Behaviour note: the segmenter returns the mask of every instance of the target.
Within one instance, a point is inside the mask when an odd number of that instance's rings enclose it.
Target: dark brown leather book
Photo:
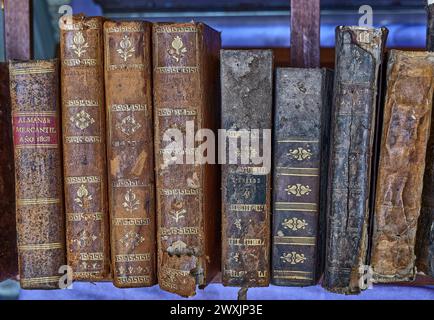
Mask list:
[[[108,179],[109,191],[109,207],[111,214],[111,252],[115,286],[123,288],[132,287],[150,286],[156,283],[155,193],[154,174],[152,91],[151,24],[146,22],[119,22],[105,21],[104,26],[106,107],[107,117],[107,142],[109,169]]]
[[[103,35],[103,19],[99,17],[88,18],[81,15],[72,16],[72,23],[68,23],[67,17],[62,20],[60,47],[61,51],[61,80],[64,160],[66,223],[67,254],[68,264],[73,270],[75,280],[99,281],[107,279],[110,275],[109,224],[107,197],[106,138],[105,133]]]
[[[415,276],[415,245],[417,225],[421,207],[421,201],[426,152],[430,129],[434,87],[434,53],[422,52],[408,52],[392,50],[389,58],[387,80],[387,93],[384,111],[384,118],[381,145],[374,219],[374,230],[372,242],[371,263],[374,278],[376,282],[385,282],[408,281],[413,280]]]
[[[158,278],[160,287],[164,290],[188,297],[194,295],[197,284],[201,289],[212,280],[219,270],[220,262],[220,224],[219,173],[217,165],[200,163],[200,151],[196,152],[194,147],[200,145],[204,139],[195,142],[195,130],[203,128],[216,131],[218,123],[219,95],[218,76],[220,41],[220,34],[202,23],[158,23],[153,25],[153,47],[154,113],[157,198],[158,250]],[[184,135],[186,142],[184,146]]]
[[[276,72],[276,101],[274,123],[274,186],[273,190],[272,273],[272,282],[277,285],[290,286],[300,286],[315,285],[321,276],[323,270],[325,219],[327,191],[329,135],[333,81],[333,72],[325,69],[278,68]]]
[[[16,277],[18,273],[17,239],[16,228],[15,205],[15,195],[14,158],[12,132],[11,117],[10,93],[8,63],[0,63],[0,163],[2,164],[0,167],[0,257],[0,282],[7,279]]]
[[[352,294],[361,292],[359,280],[364,273],[366,262],[368,246],[368,229],[371,172],[373,159],[374,133],[378,103],[378,96],[380,73],[383,58],[386,39],[388,31],[384,28],[379,29],[359,27],[338,27],[336,31],[336,65],[334,85],[334,97],[331,122],[332,126],[331,132],[327,215],[326,260],[323,285],[328,290],[339,293]]]
[[[222,113],[221,126],[227,133],[225,138],[219,142],[219,149],[225,149],[225,159],[220,159],[222,166],[222,283],[226,286],[238,286],[243,288],[268,286],[270,279],[270,220],[271,188],[271,149],[264,148],[264,144],[271,148],[273,80],[273,52],[269,50],[221,50],[220,56],[221,62]],[[255,161],[254,157],[261,156],[269,158],[261,163]],[[231,144],[235,145],[236,149],[231,148]],[[255,139],[259,139],[259,143],[255,143]],[[248,134],[243,134],[243,129]]]
[[[432,0],[427,0],[427,39],[426,46],[428,51],[434,51],[434,1]]]
[[[62,176],[62,165],[60,139],[59,77],[57,60],[46,61],[10,62],[10,84],[15,164],[15,172],[16,208],[20,279],[21,287],[27,289],[54,289],[59,288],[60,280],[59,268],[65,264],[65,245]]]
[[[416,253],[416,264],[417,270],[434,278],[434,128],[433,126],[434,120],[432,117],[431,122],[430,138],[429,137],[426,155],[426,164],[424,176],[422,199],[421,210],[417,230]],[[433,53],[434,49],[434,3],[432,0],[428,0],[428,5],[427,10],[428,14],[427,43],[427,50]]]

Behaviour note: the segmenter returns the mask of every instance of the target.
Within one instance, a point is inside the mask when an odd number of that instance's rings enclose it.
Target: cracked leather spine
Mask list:
[[[329,138],[333,80],[333,71],[325,69],[278,68],[276,72],[276,101],[274,126],[273,214],[272,241],[272,282],[277,285],[288,286],[304,286],[315,285],[322,275],[323,265],[326,200],[327,192],[327,181]]]
[[[371,170],[376,116],[378,105],[378,93],[380,72],[388,30],[384,28],[379,29],[359,27],[336,27],[336,65],[334,83],[334,94],[332,110],[332,130],[331,134],[329,172],[327,216],[326,261],[323,285],[328,290],[339,293],[352,294],[360,292],[359,279],[363,273],[359,269],[366,264],[368,244],[368,230]]]
[[[0,167],[0,230],[3,230],[0,234],[0,282],[9,278],[17,277],[18,272],[17,243],[15,207],[15,194],[14,159],[12,131],[10,95],[9,76],[9,69],[7,63],[0,63],[0,162],[3,164]]]
[[[60,282],[60,267],[65,265],[65,246],[62,177],[62,165],[60,139],[59,78],[58,60],[41,60],[25,62],[10,62],[10,85],[15,166],[15,182],[17,231],[20,283],[23,289],[58,289]]]
[[[193,23],[158,23],[153,25],[153,38],[154,119],[157,211],[158,281],[161,289],[187,297],[194,296],[197,284],[201,289],[210,282],[219,270],[220,259],[219,250],[220,240],[219,233],[220,200],[218,196],[219,190],[219,170],[217,165],[195,163],[195,147],[199,147],[201,139],[195,141],[194,135],[198,129],[210,129],[216,134],[219,106],[219,75],[218,70],[221,41],[219,33],[203,24]]]
[[[62,114],[63,136],[64,181],[66,220],[67,256],[68,264],[74,271],[74,280],[95,281],[101,281],[111,278],[109,239],[109,218],[107,197],[106,138],[105,121],[104,88],[103,17],[86,17],[82,14],[61,18],[62,25],[60,33]]]
[[[273,75],[273,52],[269,50],[221,50],[221,59],[222,115],[221,128],[227,130],[228,138],[220,142],[219,146],[228,150],[222,169],[222,281],[224,286],[238,286],[243,288],[268,286],[270,279],[270,244],[271,154],[265,153],[264,143],[271,148]],[[268,166],[254,163],[252,158],[258,156],[270,157]],[[260,130],[247,132],[247,136],[251,141],[246,144],[242,130]],[[243,165],[240,160],[244,157],[243,154],[249,156],[248,162]],[[235,164],[230,163],[234,157],[238,160]],[[269,131],[269,142],[264,129]],[[236,143],[236,149],[230,147],[232,143]],[[255,143],[256,139],[260,144]]]
[[[108,179],[111,244],[111,254],[115,286],[123,288],[150,286],[156,283],[155,199],[153,133],[151,38],[151,23],[137,21],[121,22],[105,21],[104,26],[105,60],[105,80],[107,124]]]
[[[421,211],[417,230],[416,253],[417,258],[416,262],[417,270],[434,277],[434,196],[433,198],[434,190],[434,131],[431,127],[430,136],[428,142],[426,158],[426,165],[424,177],[422,198]],[[434,4],[429,4],[427,8],[428,17],[427,34],[427,50],[433,53],[434,49]],[[432,118],[431,122],[434,122]]]
[[[392,50],[389,57],[387,77],[387,90],[384,111],[384,121],[381,142],[374,220],[374,229],[372,241],[371,266],[373,271],[373,276],[376,282],[386,282],[409,281],[415,279],[415,248],[417,225],[421,209],[422,195],[422,189],[428,192],[427,185],[423,183],[427,145],[430,133],[431,120],[434,86],[434,53],[422,52],[408,52]],[[430,198],[425,197],[425,205],[432,205]]]

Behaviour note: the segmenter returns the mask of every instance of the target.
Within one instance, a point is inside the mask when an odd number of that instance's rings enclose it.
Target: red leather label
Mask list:
[[[58,144],[58,129],[55,115],[45,114],[28,114],[24,115],[20,114],[13,116],[13,122],[14,144],[17,146],[51,146]]]

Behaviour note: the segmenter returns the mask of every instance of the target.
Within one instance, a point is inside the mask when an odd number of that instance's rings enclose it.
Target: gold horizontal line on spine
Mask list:
[[[115,226],[145,226],[149,225],[151,221],[150,218],[113,218],[112,220],[112,224]]]
[[[18,248],[23,251],[31,251],[36,250],[34,251],[41,250],[46,250],[63,249],[64,245],[61,243],[48,243],[46,244],[36,244],[20,245]]]
[[[160,195],[163,196],[193,196],[200,195],[202,190],[200,189],[202,188],[187,188],[183,189],[179,188],[181,189],[161,189],[160,191]]]
[[[189,32],[195,33],[198,31],[197,30],[196,26],[158,26],[154,29],[156,33],[191,33]]]
[[[65,22],[68,20],[64,20],[64,22],[62,25],[62,30],[67,31],[83,31],[84,29],[89,30],[102,30],[102,25],[96,22],[89,22],[85,21],[76,23],[69,23]]]
[[[65,178],[66,184],[70,185],[73,184],[77,184],[96,183],[100,183],[101,181],[101,177],[99,176],[81,176],[77,177],[67,177]]]
[[[83,261],[103,261],[104,259],[104,253],[100,252],[96,252],[92,253],[80,253],[80,260]]]
[[[195,66],[179,66],[181,67],[174,66],[170,66],[168,67],[156,67],[156,71],[160,73],[168,74],[185,73],[197,73],[199,70],[199,68]]]
[[[73,278],[76,277],[100,277],[101,271],[88,271],[86,272],[74,272],[73,274]]]
[[[88,221],[101,221],[103,218],[103,214],[100,212],[90,212],[82,213],[84,212],[80,213],[66,213],[67,220],[71,222]]]
[[[65,102],[66,107],[99,107],[99,102],[96,100],[77,99],[72,99],[74,100],[69,100]]]
[[[281,143],[318,143],[321,141],[317,140],[309,140],[293,139],[288,139],[286,140],[279,140],[276,142]]]
[[[264,204],[229,204],[229,206],[228,210],[238,212],[262,212],[266,210],[267,206]]]
[[[116,280],[121,283],[126,284],[138,284],[147,283],[150,281],[150,277],[148,276],[119,276],[121,277],[116,277]]]
[[[316,237],[293,237],[279,236],[275,236],[274,239],[274,244],[281,245],[295,245],[308,246],[312,246],[316,245]]]
[[[309,281],[314,279],[310,277],[299,276],[293,275],[294,276],[287,275],[289,276],[283,275],[274,275],[273,278],[276,279],[296,280],[304,280]]]
[[[27,116],[31,117],[46,116],[56,116],[57,114],[56,112],[52,111],[41,111],[37,112],[13,112],[13,116]]]
[[[35,284],[54,283],[58,283],[61,277],[59,276],[54,276],[50,277],[46,277],[30,278],[22,278],[20,281],[24,284],[30,285]]]
[[[24,144],[22,145],[16,145],[15,148],[18,149],[33,149],[37,148],[44,149],[56,149],[58,148],[58,144],[51,144],[53,145],[45,144]]]
[[[102,140],[100,136],[66,136],[65,138],[65,142],[68,143],[82,144],[101,143]]]
[[[145,70],[145,65],[141,64],[120,64],[116,65],[110,65],[106,67],[108,71],[120,71],[137,70],[141,71]]]
[[[146,253],[142,254],[131,254],[115,255],[115,262],[118,263],[133,262],[150,261],[151,259],[151,254],[149,253]]]
[[[276,175],[279,176],[288,176],[305,177],[319,177],[319,174],[311,174],[295,173],[281,173],[277,172]]]
[[[42,74],[53,73],[57,70],[54,68],[43,68],[25,69],[13,69],[12,67],[11,71],[11,75],[14,76],[19,75],[23,75]]]
[[[273,273],[278,274],[299,274],[312,275],[312,272],[308,271],[304,271],[290,270],[273,270]]]
[[[297,206],[299,205],[305,207],[317,208],[317,203],[301,202],[275,202],[275,205],[282,206]]]
[[[302,168],[284,167],[277,167],[276,170],[276,175],[285,175],[302,176],[307,175],[318,176],[320,172],[319,168]]]
[[[318,212],[318,209],[317,204],[311,203],[296,203],[286,202],[288,203],[282,202],[276,202],[274,206],[274,210],[279,211],[293,211],[314,212]]]
[[[142,32],[145,30],[143,26],[144,25],[138,25],[136,26],[116,26],[105,28],[104,32],[105,31],[107,33],[127,33]]]
[[[60,204],[61,202],[61,200],[57,198],[37,198],[35,199],[17,199],[17,205],[21,206],[36,205],[43,205],[56,204]]]

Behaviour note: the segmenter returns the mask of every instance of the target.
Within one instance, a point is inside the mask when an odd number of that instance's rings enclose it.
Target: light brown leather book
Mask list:
[[[218,82],[219,50],[221,45],[220,34],[203,24],[193,23],[158,23],[153,25],[153,58],[155,149],[156,162],[158,246],[158,277],[160,287],[164,290],[188,297],[194,295],[196,286],[203,287],[210,282],[217,273],[220,265],[220,203],[219,170],[217,165],[194,163],[198,158],[194,155],[195,147],[201,144],[203,140],[194,142],[195,130],[202,128],[216,130],[218,124],[219,90]],[[172,147],[175,142],[181,143],[180,148]],[[183,146],[184,137],[187,143]],[[185,136],[188,129],[189,137]]]
[[[378,282],[386,282],[409,281],[415,278],[415,246],[417,226],[421,208],[422,193],[426,151],[430,131],[434,86],[434,53],[422,52],[408,52],[392,50],[389,59],[387,77],[387,92],[385,106],[377,184],[371,258],[374,279]]]
[[[59,274],[61,266],[65,265],[65,246],[63,200],[62,183],[62,163],[61,154],[58,62],[56,59],[45,61],[10,62],[10,83],[15,164],[17,233],[18,237],[19,266],[21,287],[27,289],[54,289],[59,288],[61,274]]]
[[[9,278],[13,278],[17,276],[18,272],[17,243],[15,208],[14,154],[13,149],[10,101],[10,93],[8,63],[0,63],[0,164],[0,231],[0,282]]]
[[[155,193],[153,138],[151,35],[151,24],[146,22],[119,22],[105,21],[104,26],[106,106],[107,118],[107,130],[109,205],[111,221],[111,252],[115,286],[123,288],[149,286],[156,284]]]
[[[110,275],[109,224],[107,197],[106,142],[105,132],[103,42],[103,17],[92,17],[88,18],[81,15],[74,15],[70,24],[67,17],[62,20],[60,47],[61,51],[61,80],[64,160],[66,223],[67,254],[68,264],[73,270],[75,280],[99,281],[107,279]]]

